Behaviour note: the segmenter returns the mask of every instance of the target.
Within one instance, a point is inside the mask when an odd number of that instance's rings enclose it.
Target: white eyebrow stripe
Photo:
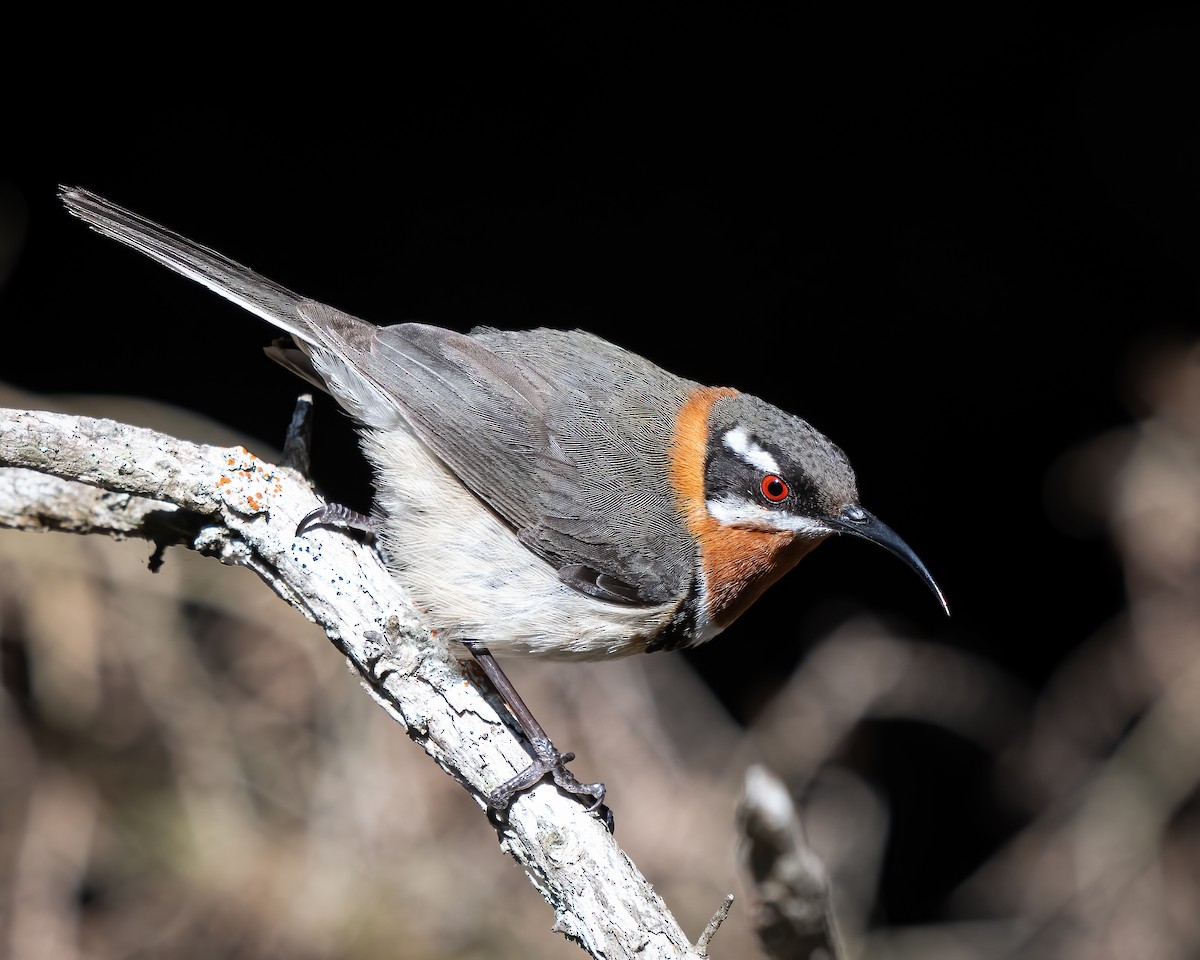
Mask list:
[[[768,451],[752,441],[742,427],[738,426],[726,431],[723,436],[723,444],[747,464],[768,473],[781,473],[778,464]]]
[[[803,536],[824,536],[834,532],[831,527],[813,518],[770,509],[762,505],[736,497],[727,496],[717,499],[708,499],[705,504],[709,515],[722,525],[746,527],[769,530],[789,530]]]

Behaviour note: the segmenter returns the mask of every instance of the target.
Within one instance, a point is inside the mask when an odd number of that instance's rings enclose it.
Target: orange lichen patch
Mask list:
[[[227,448],[222,455],[226,468],[216,480],[215,485],[221,490],[227,502],[239,509],[255,513],[265,512],[272,495],[282,493],[283,487],[281,476],[273,465],[261,460],[241,447]]]
[[[737,391],[727,388],[701,388],[693,393],[678,414],[670,454],[670,468],[672,484],[689,530],[699,546],[701,568],[708,596],[706,614],[714,625],[724,628],[734,621],[772,584],[793,567],[818,542],[807,538],[797,539],[793,533],[731,528],[723,526],[709,514],[705,501],[704,478],[705,459],[709,439],[708,420],[712,406],[719,399],[736,395]]]

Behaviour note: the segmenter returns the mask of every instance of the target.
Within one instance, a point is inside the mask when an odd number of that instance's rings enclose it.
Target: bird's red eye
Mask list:
[[[761,482],[761,492],[770,502],[779,502],[785,499],[789,493],[789,487],[785,480],[779,476],[774,474],[769,474],[764,476]]]

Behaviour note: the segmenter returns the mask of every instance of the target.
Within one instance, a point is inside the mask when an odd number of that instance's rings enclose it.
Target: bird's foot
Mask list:
[[[517,795],[531,788],[549,775],[560,789],[582,799],[587,798],[593,801],[587,806],[588,812],[595,814],[608,824],[611,833],[612,815],[603,802],[607,790],[603,783],[584,783],[578,780],[566,765],[576,758],[573,752],[560,753],[549,739],[537,737],[530,740],[536,758],[526,769],[499,786],[488,798],[489,807],[498,812],[506,810]]]

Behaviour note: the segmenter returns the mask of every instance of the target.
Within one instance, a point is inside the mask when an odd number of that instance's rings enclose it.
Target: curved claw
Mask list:
[[[379,532],[380,526],[378,519],[361,513],[343,505],[334,503],[328,503],[308,513],[299,523],[295,532],[295,537],[302,537],[312,526],[325,525],[355,530],[374,535]]]

